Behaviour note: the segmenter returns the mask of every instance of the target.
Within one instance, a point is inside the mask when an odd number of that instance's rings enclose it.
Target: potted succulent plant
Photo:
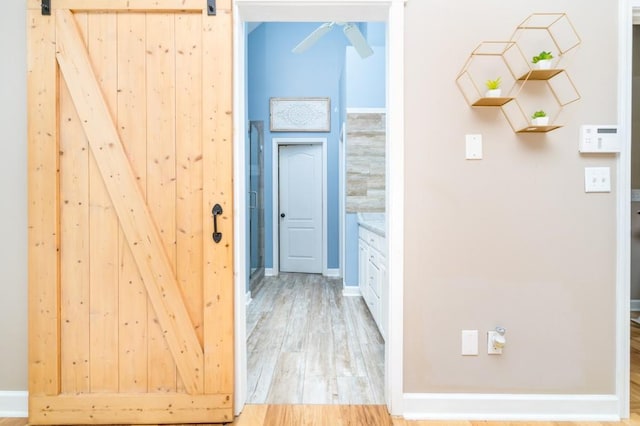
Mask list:
[[[536,126],[544,126],[548,125],[549,119],[545,111],[541,110],[537,111],[535,111],[532,115],[532,124]]]
[[[497,77],[496,79],[492,80],[490,79],[485,82],[485,84],[488,90],[487,91],[485,95],[487,97],[500,97],[501,95],[501,77]]]
[[[551,59],[553,59],[553,56],[551,52],[543,51],[540,52],[540,53],[532,58],[532,63],[536,65],[538,69],[550,69],[551,67]]]

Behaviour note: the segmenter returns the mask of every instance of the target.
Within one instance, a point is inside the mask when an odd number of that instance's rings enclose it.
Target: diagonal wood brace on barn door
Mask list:
[[[186,390],[191,394],[202,394],[204,390],[204,353],[194,329],[169,259],[163,248],[162,240],[149,209],[140,191],[132,168],[92,67],[89,56],[72,14],[69,10],[56,10],[57,51],[56,56],[61,73],[65,80],[99,170],[112,202],[122,229],[144,283],[148,297],[153,307],[173,358]]]

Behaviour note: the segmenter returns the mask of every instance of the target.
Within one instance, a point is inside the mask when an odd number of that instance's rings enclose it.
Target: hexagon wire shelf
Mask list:
[[[486,41],[481,43],[471,54],[456,79],[456,83],[470,107],[481,106],[500,107],[514,132],[546,132],[562,127],[556,124],[544,126],[531,126],[518,97],[524,87],[530,81],[545,81],[558,107],[557,116],[565,106],[580,99],[580,95],[566,71],[558,66],[565,54],[579,45],[581,40],[565,13],[534,13],[517,26],[509,41]],[[510,84],[506,97],[488,97],[482,95],[473,66],[481,58],[488,58],[496,63],[503,63]],[[543,50],[553,51],[549,45],[553,45],[558,55],[551,69],[536,69],[526,58],[526,54]],[[496,66],[490,66],[494,77]]]

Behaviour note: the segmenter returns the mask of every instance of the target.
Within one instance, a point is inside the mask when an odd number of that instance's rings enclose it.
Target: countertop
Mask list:
[[[381,236],[385,238],[385,233],[386,217],[385,213],[358,213],[358,224],[364,228]]]

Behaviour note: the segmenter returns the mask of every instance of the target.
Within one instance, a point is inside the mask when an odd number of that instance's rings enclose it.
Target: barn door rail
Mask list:
[[[210,16],[215,16],[216,14],[216,0],[207,0],[207,14]]]
[[[41,7],[41,12],[43,16],[50,16],[51,14],[51,5],[50,0],[42,0]]]

